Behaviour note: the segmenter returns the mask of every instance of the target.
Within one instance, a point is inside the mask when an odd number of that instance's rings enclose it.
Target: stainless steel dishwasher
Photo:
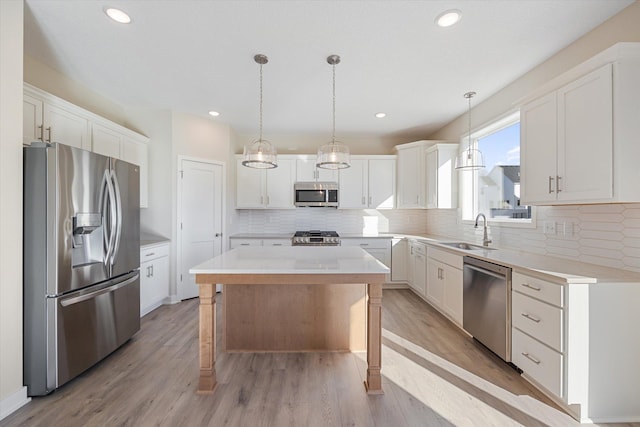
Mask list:
[[[511,280],[512,272],[510,268],[488,262],[471,257],[465,256],[463,260],[463,328],[476,339],[507,362],[511,362]]]

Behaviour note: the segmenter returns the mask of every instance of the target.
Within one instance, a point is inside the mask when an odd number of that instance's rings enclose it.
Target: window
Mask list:
[[[480,170],[460,172],[462,216],[462,220],[474,220],[479,213],[484,213],[490,221],[520,224],[532,224],[532,207],[520,204],[520,129],[519,112],[508,116],[471,134],[471,145],[481,151],[484,157],[485,168]],[[461,143],[461,149],[467,148],[469,138],[465,137]]]

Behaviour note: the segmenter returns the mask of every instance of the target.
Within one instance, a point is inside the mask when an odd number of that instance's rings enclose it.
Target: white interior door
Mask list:
[[[178,287],[178,297],[182,300],[198,296],[198,287],[195,283],[195,276],[188,273],[189,269],[206,260],[222,253],[223,183],[222,165],[182,159],[180,167],[181,175],[179,182],[179,195],[178,230],[179,242],[178,275],[177,279]]]

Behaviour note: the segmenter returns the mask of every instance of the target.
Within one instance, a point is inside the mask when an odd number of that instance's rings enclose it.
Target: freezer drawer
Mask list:
[[[46,299],[46,332],[40,340],[34,339],[25,340],[25,381],[30,396],[47,394],[75,377],[111,353],[135,334],[140,328],[139,310],[140,280],[137,270],[133,275],[126,275],[123,279],[115,280],[64,296]]]

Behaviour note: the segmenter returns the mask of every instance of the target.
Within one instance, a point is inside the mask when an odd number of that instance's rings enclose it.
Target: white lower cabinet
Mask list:
[[[462,256],[430,246],[428,250],[427,268],[426,299],[437,309],[447,316],[457,325],[462,326],[463,299],[463,287]]]
[[[291,239],[281,238],[267,238],[263,239],[257,238],[233,238],[233,237],[229,239],[230,245],[230,249],[234,249],[239,247],[254,246],[291,246]]]
[[[391,238],[341,238],[341,246],[358,246],[365,250],[381,262],[387,267],[391,268]],[[386,281],[390,281],[390,274],[387,274]]]
[[[164,299],[168,297],[169,293],[169,242],[145,246],[141,248],[140,257],[140,313],[141,317],[163,304]]]
[[[409,253],[407,271],[408,269],[408,283],[412,290],[423,298],[426,296],[427,268],[427,246],[419,241],[409,240]]]
[[[563,392],[562,387],[562,378],[563,356],[560,352],[555,351],[517,329],[513,327],[512,334],[512,363],[519,367],[520,369],[550,392],[557,396],[562,396]]]
[[[391,282],[408,282],[408,243],[407,239],[401,238],[394,238],[391,242]]]

